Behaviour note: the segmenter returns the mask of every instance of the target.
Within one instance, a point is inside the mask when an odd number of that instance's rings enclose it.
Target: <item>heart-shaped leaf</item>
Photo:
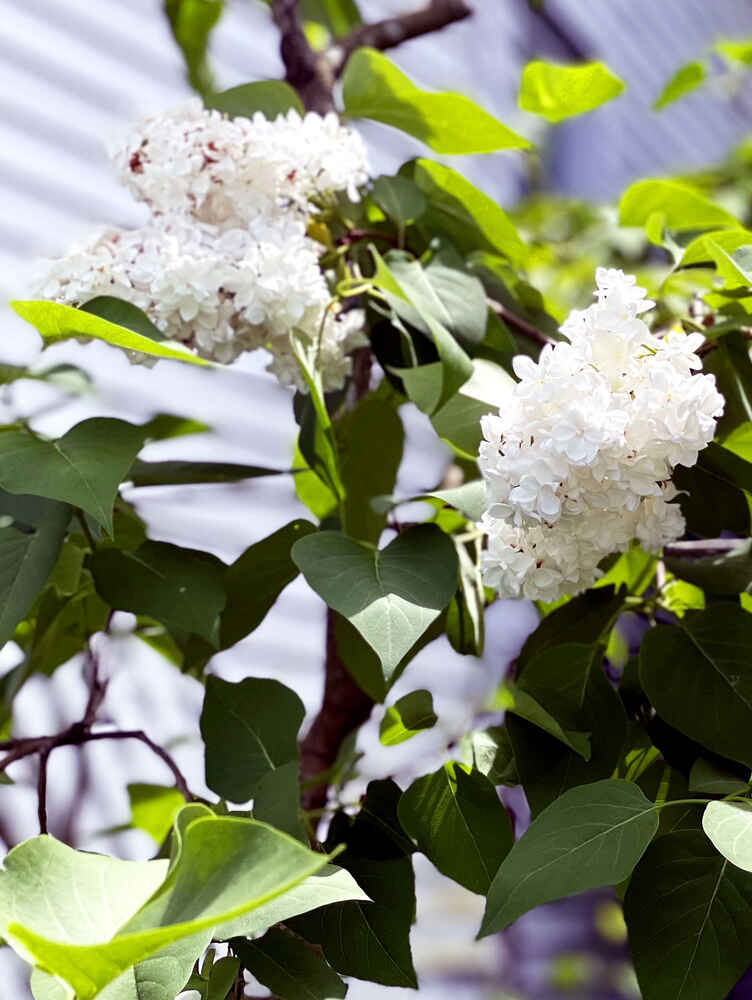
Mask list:
[[[349,620],[379,656],[387,680],[403,657],[449,602],[457,587],[457,556],[452,542],[437,526],[419,525],[402,533],[382,551],[358,542],[338,532],[327,531],[307,536],[295,543],[292,552],[293,559],[310,585],[329,606]]]

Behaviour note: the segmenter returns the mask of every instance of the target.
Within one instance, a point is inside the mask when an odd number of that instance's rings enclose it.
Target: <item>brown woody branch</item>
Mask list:
[[[472,10],[464,0],[433,0],[425,7],[410,13],[361,26],[322,52],[314,52],[305,35],[299,13],[297,0],[271,0],[272,15],[281,35],[280,52],[285,68],[285,79],[298,93],[306,109],[322,113],[335,110],[334,85],[344,68],[350,54],[358,47],[367,46],[382,50],[390,49],[406,41],[441,29],[471,15]]]
[[[141,730],[117,730],[93,731],[97,713],[105,696],[107,684],[100,676],[98,658],[89,644],[86,656],[86,667],[89,674],[89,693],[83,717],[58,733],[45,736],[12,739],[0,742],[0,751],[6,752],[0,761],[0,773],[4,773],[11,764],[36,754],[39,759],[37,789],[40,832],[47,833],[47,808],[46,803],[48,760],[54,749],[65,746],[80,746],[93,741],[134,739],[143,743],[164,762],[173,774],[176,787],[187,801],[194,800],[184,776],[171,756]]]
[[[384,51],[396,47],[404,42],[442,29],[472,15],[472,8],[463,0],[433,0],[425,7],[413,12],[358,27],[332,47],[333,53],[336,58],[335,69],[336,76],[340,75],[350,54],[358,47],[366,46]]]
[[[487,303],[494,313],[502,319],[507,325],[539,345],[543,346],[556,342],[533,324],[516,314],[498,301],[488,298]]]

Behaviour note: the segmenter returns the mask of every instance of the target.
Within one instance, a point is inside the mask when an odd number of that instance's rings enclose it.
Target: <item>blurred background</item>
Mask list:
[[[650,107],[678,66],[701,56],[719,39],[752,37],[752,4],[740,0],[558,0],[471,0],[474,17],[389,53],[396,62],[425,86],[463,91],[537,144],[541,155],[530,161],[515,153],[450,161],[531,229],[560,224],[575,267],[592,274],[593,262],[576,248],[584,230],[615,240],[612,200],[634,177],[696,171],[725,160],[752,132],[752,92],[747,75],[723,75],[659,114]],[[24,297],[35,261],[64,253],[71,243],[102,224],[139,225],[146,214],[116,182],[105,153],[106,140],[147,114],[174,107],[190,97],[181,56],[170,35],[160,0],[3,0],[0,35],[0,298]],[[412,937],[416,964],[425,1000],[626,1000],[639,996],[627,962],[618,905],[605,893],[543,907],[498,938],[474,942],[484,901],[444,879],[417,855],[419,917]],[[124,356],[100,344],[55,346],[48,356],[74,362],[91,374],[96,389],[75,398],[24,383],[0,399],[2,421],[33,414],[35,427],[56,434],[91,413],[143,419],[162,410],[205,421],[211,432],[149,446],[149,458],[191,457],[277,466],[293,450],[296,433],[289,396],[264,369],[260,355],[243,357],[232,371],[210,376],[165,362],[152,369],[131,367]],[[432,689],[440,723],[402,748],[379,746],[380,708],[359,738],[366,768],[347,791],[354,801],[369,778],[393,775],[402,784],[438,764],[448,744],[473,725],[537,617],[526,603],[497,602],[488,610],[486,651],[482,660],[460,657],[445,643],[435,642],[414,661],[392,699],[424,684]],[[140,831],[111,832],[129,821],[128,782],[169,780],[160,763],[138,745],[102,742],[54,754],[50,771],[50,832],[86,850],[109,850],[124,857],[148,857],[155,845]],[[303,511],[287,476],[221,486],[127,490],[153,537],[209,550],[227,561]],[[135,639],[114,636],[99,646],[111,683],[106,707],[119,727],[140,727],[174,753],[196,791],[205,790],[197,721],[204,689]],[[233,681],[249,674],[276,677],[296,689],[313,713],[321,700],[324,623],[323,607],[300,578],[286,590],[261,627],[239,646],[214,658],[209,669]],[[624,95],[595,112],[552,129],[516,110],[520,67],[533,56],[563,61],[602,60],[628,83]],[[268,9],[259,0],[231,0],[212,37],[211,60],[219,89],[283,73]],[[86,697],[80,662],[73,660],[50,678],[32,678],[16,700],[16,736],[52,732],[78,717]],[[397,493],[419,493],[438,482],[449,459],[424,417],[406,405],[407,446]],[[21,762],[0,799],[0,836],[11,844],[37,832],[35,774]],[[374,173],[393,168],[423,148],[385,128],[372,124],[362,130],[371,147]],[[39,337],[3,306],[0,362],[23,363],[37,356]],[[8,949],[0,949],[0,981],[8,998],[29,998],[24,974]],[[414,8],[410,0],[360,0],[364,19],[374,20]],[[401,991],[352,981],[351,1000],[400,996]],[[525,804],[510,791],[506,800],[520,826],[525,822]],[[11,643],[0,654],[0,675],[19,660]],[[728,197],[746,196],[738,184]]]

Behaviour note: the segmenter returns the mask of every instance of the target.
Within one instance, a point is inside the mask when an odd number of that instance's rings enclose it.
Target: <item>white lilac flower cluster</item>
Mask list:
[[[498,414],[483,417],[479,464],[487,489],[487,508],[481,521],[487,540],[483,569],[485,583],[504,596],[549,601],[587,589],[600,577],[599,563],[612,552],[625,551],[634,539],[652,553],[684,534],[684,522],[671,478],[676,465],[693,466],[700,450],[712,440],[724,403],[711,374],[693,374],[702,364],[696,353],[703,335],[672,332],[661,338],[652,334],[640,315],[654,306],[632,277],[619,270],[598,268],[596,302],[583,311],[573,311],[560,329],[569,341],[545,346],[537,363],[522,355],[513,361],[519,381],[512,386]]]
[[[351,366],[348,352],[364,343],[361,311],[344,312],[329,307],[331,297],[319,264],[319,246],[305,234],[313,199],[318,202],[343,189],[353,199],[368,176],[367,156],[360,136],[341,126],[336,116],[298,115],[294,110],[269,122],[262,114],[232,120],[194,100],[182,109],[148,120],[110,151],[121,181],[152,211],[149,224],[134,230],[107,229],[59,261],[48,262],[38,283],[40,295],[76,307],[101,294],[123,298],[141,308],[168,339],[182,341],[204,358],[227,363],[245,351],[264,346],[273,356],[269,367],[284,384],[305,388],[290,347],[289,334],[293,327],[316,344],[324,389],[340,388]]]

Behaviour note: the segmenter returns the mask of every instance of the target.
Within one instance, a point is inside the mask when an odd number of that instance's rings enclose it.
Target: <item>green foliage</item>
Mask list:
[[[511,847],[514,839],[510,819],[491,782],[481,773],[451,761],[435,772],[417,779],[405,792],[400,800],[398,812],[400,822],[405,830],[417,843],[418,847],[442,873],[472,891],[482,894],[487,893],[498,867]]]
[[[487,907],[480,935],[489,934],[503,929],[527,911],[543,903],[563,898],[588,889],[617,884],[629,876],[657,831],[658,819],[655,807],[632,782],[618,780],[608,780],[567,791],[537,817],[523,836],[512,848],[500,867],[489,890]]]
[[[692,61],[680,67],[667,83],[659,96],[653,104],[653,109],[659,111],[694,90],[702,84],[706,77],[706,68],[704,63],[700,61]]]
[[[340,1000],[345,997],[347,988],[342,980],[304,940],[282,929],[272,928],[262,937],[255,940],[241,940],[236,942],[238,955],[247,969],[280,1000],[296,1000],[304,996],[308,1000]]]
[[[625,899],[625,913],[632,955],[643,997],[647,1000],[665,1000],[668,996],[686,1000],[722,1000],[747,968],[752,937],[752,887],[749,876],[726,861],[703,834],[695,829],[682,829],[659,837],[648,850],[632,877]]]
[[[721,604],[708,611],[690,612],[676,625],[661,625],[650,631],[643,641],[640,654],[640,679],[647,696],[665,721],[710,750],[752,766],[752,749],[748,738],[752,721],[752,688],[746,666],[752,635],[752,616],[733,604]]]
[[[600,62],[574,66],[562,66],[539,61],[527,63],[523,71],[518,104],[522,110],[538,114],[553,123],[590,111],[616,97],[623,91],[625,83]]]
[[[744,800],[735,802],[712,801],[705,808],[702,821],[703,830],[719,852],[735,866],[748,872],[752,872],[752,838],[750,832],[752,825],[752,803]]]
[[[284,765],[298,760],[297,733],[304,717],[304,707],[298,696],[279,682],[269,679],[248,678],[238,683],[231,683],[211,675],[207,680],[206,693],[201,716],[201,734],[205,744],[206,782],[217,794],[233,802],[243,803],[252,798],[260,779]]]
[[[153,618],[170,628],[198,635],[217,648],[219,644],[220,614],[226,602],[223,584],[223,564],[215,557],[201,551],[187,549],[162,542],[147,541],[134,552],[122,551],[116,548],[102,548],[91,556],[89,564],[99,594],[114,608]]]
[[[270,120],[293,109],[302,115],[305,110],[295,90],[287,82],[276,80],[265,80],[240,85],[221,92],[207,94],[204,99],[205,106],[223,112],[231,118],[240,117],[250,118],[258,111]]]
[[[174,37],[184,56],[189,84],[199,93],[203,95],[209,93],[213,88],[213,77],[207,61],[207,49],[211,32],[221,16],[224,8],[223,0],[164,0],[164,8]]]
[[[421,525],[404,531],[384,549],[378,550],[354,540],[338,532],[326,531],[299,540],[293,547],[293,558],[311,586],[327,604],[350,621],[379,657],[387,682],[403,657],[448,604],[457,586],[457,558],[451,542],[439,529],[431,525]]]
[[[635,182],[626,189],[619,203],[619,223],[624,226],[643,226],[652,242],[661,243],[663,228],[678,232],[719,227],[733,227],[738,225],[737,220],[727,211],[696,189],[686,184],[667,180],[646,180]]]
[[[345,112],[348,117],[373,119],[401,130],[423,141],[439,154],[487,153],[502,149],[520,149],[529,147],[527,140],[511,131],[466,97],[451,93],[434,93],[420,89],[386,57],[375,49],[359,48],[350,56],[343,78],[343,96]]]
[[[208,362],[192,354],[185,348],[155,341],[149,337],[82,310],[48,301],[14,301],[10,305],[20,317],[30,323],[40,334],[47,345],[70,339],[100,340],[111,345],[157,358],[171,359],[207,367]]]
[[[144,428],[119,420],[104,418],[93,418],[76,425],[60,438],[50,441],[33,434],[30,430],[7,427],[0,429],[0,487],[12,493],[28,493],[80,507],[94,518],[111,534],[113,530],[113,507],[120,482],[124,479],[143,443]]]
[[[410,739],[420,731],[432,728],[438,720],[434,711],[432,695],[428,690],[421,689],[403,696],[387,708],[380,724],[379,736],[382,744],[386,746],[396,745]]]

